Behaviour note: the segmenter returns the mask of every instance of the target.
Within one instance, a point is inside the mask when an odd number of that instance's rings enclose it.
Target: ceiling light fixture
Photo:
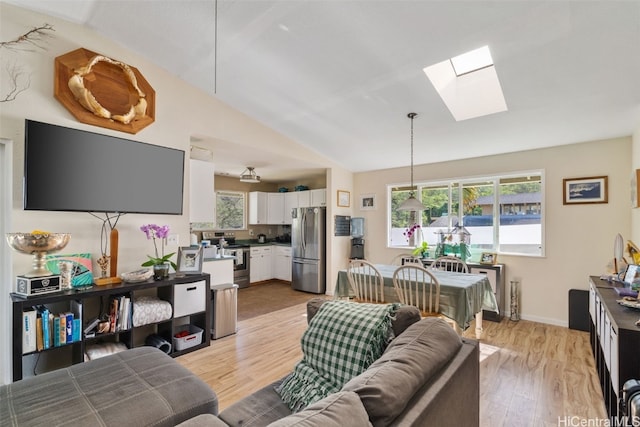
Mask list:
[[[260,176],[257,175],[254,169],[254,167],[247,166],[245,170],[240,176],[240,180],[241,182],[252,183],[260,183]]]
[[[409,197],[396,209],[402,211],[417,211],[424,210],[425,206],[421,202],[415,198],[414,184],[413,177],[414,170],[413,165],[413,146],[414,134],[413,121],[417,114],[415,113],[410,113],[407,115],[411,121],[411,164],[410,168],[411,178],[411,184]]]

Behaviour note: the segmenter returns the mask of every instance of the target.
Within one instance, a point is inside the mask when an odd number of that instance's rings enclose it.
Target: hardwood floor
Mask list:
[[[559,420],[570,416],[590,420],[607,418],[590,348],[588,333],[555,326],[526,321],[513,322],[504,320],[500,323],[483,321],[484,331],[481,339],[480,410],[481,426],[491,427],[502,426],[546,426],[573,425],[568,422],[560,425]],[[180,357],[176,360],[199,376],[219,394],[220,410],[289,373],[302,356],[299,341],[306,327],[306,304],[302,302],[267,314],[259,314],[239,322],[237,334],[213,341],[210,347]],[[256,288],[255,298],[260,298],[260,291],[269,292],[270,287]],[[475,325],[463,334],[473,339]],[[305,301],[316,296],[312,294],[296,295]]]

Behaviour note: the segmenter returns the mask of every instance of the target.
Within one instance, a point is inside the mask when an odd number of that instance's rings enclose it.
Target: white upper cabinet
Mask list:
[[[310,191],[300,191],[295,193],[298,195],[298,207],[309,207],[311,206],[311,202]]]
[[[214,164],[210,162],[200,160],[190,159],[189,215],[189,222],[215,222],[215,201],[214,178]]]
[[[268,193],[267,220],[267,224],[284,224],[284,208],[285,198],[284,193]]]
[[[314,190],[310,190],[309,193],[310,191],[311,206],[314,207],[322,206],[326,206],[326,189],[316,189]]]
[[[267,224],[268,200],[268,193],[264,192],[249,192],[249,224]]]

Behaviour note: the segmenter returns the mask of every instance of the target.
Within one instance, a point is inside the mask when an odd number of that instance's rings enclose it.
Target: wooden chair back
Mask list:
[[[393,284],[399,300],[401,303],[414,306],[418,308],[423,316],[435,316],[439,315],[440,284],[435,276],[427,269],[420,265],[413,263],[398,267],[394,272],[393,277]]]
[[[377,269],[374,265],[364,260],[351,260],[347,269],[347,275],[350,287],[357,301],[361,302],[380,303],[384,303],[384,283],[382,274]]]
[[[399,266],[411,263],[416,263],[422,265],[422,261],[421,258],[415,256],[410,253],[404,253],[402,254],[397,255],[391,260],[391,265],[394,265]]]
[[[452,256],[443,256],[434,260],[430,265],[430,269],[435,270],[449,271],[456,272],[465,273],[469,273],[469,269],[467,265],[464,261],[459,258]]]

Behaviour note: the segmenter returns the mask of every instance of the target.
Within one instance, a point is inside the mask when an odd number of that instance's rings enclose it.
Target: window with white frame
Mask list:
[[[239,230],[246,229],[246,217],[245,213],[246,201],[246,192],[228,191],[216,191],[216,229],[223,230]]]
[[[420,212],[400,211],[396,209],[408,196],[411,189],[407,186],[388,186],[389,210],[388,236],[389,247],[404,248],[413,248],[425,241],[429,244],[430,256],[446,254],[461,256],[461,251],[467,252],[463,258],[476,257],[482,252],[494,252],[517,255],[544,256],[543,237],[543,170],[529,172],[459,179],[448,181],[416,182],[416,196],[426,208]],[[466,247],[458,244],[466,240]]]

